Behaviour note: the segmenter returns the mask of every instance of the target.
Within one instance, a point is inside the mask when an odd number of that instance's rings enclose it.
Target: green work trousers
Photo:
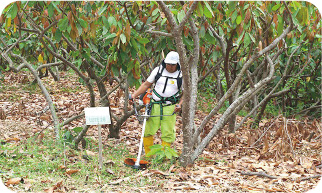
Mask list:
[[[159,129],[161,127],[161,140],[169,143],[173,143],[175,141],[176,135],[175,127],[176,119],[176,114],[175,114],[171,116],[163,116],[161,121],[160,117],[151,117],[147,120],[146,125],[144,136],[145,137],[154,136]],[[171,115],[175,109],[175,105],[171,105],[169,106],[164,106],[163,109],[163,115]],[[151,115],[160,115],[160,104],[154,104],[152,107],[151,111]]]

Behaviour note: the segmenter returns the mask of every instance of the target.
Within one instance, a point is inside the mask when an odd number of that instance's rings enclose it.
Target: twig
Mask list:
[[[276,179],[279,177],[269,175],[264,172],[243,172],[242,170],[241,174],[244,175],[254,176],[254,175],[262,177],[266,177],[272,179]]]
[[[274,121],[263,133],[257,141],[250,146],[250,147],[254,147],[255,144],[259,142],[266,133],[272,126],[274,123]]]
[[[313,137],[315,133],[314,131],[313,131],[308,138],[307,141],[310,142]]]
[[[321,177],[321,174],[317,174],[319,175],[315,175],[307,177],[300,178],[299,181],[301,181],[308,180],[313,178],[317,178]]]
[[[172,37],[174,36],[170,33],[168,33],[160,31],[151,31],[154,29],[152,28],[149,29],[145,31],[152,34],[163,36]]]
[[[290,145],[293,156],[295,157],[295,155],[293,147],[293,143],[288,131],[287,127],[288,119],[284,118],[284,125],[285,123],[284,129],[288,137],[289,141],[290,144],[288,145]]]

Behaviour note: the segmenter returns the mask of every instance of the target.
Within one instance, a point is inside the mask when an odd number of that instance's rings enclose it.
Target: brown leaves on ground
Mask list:
[[[67,169],[66,172],[67,175],[71,175],[80,171],[80,169]]]
[[[150,192],[152,190],[162,192],[185,191],[208,192],[221,192],[225,191],[234,192],[304,192],[315,187],[321,175],[321,120],[305,120],[301,121],[279,117],[275,119],[261,121],[258,128],[251,129],[251,119],[234,134],[229,134],[225,128],[213,139],[193,166],[188,168],[182,168],[174,165],[167,171],[148,169],[144,171],[135,172],[129,177],[123,177],[110,170],[106,172],[115,176],[115,180],[110,182],[109,185],[122,185],[122,190],[133,190],[133,183],[146,179],[156,180],[157,185],[136,188],[134,191]],[[6,116],[5,120],[0,120],[0,138],[6,143],[15,143],[34,135],[39,136],[38,141],[42,140],[42,130],[47,129],[52,129],[50,112],[46,108],[47,104],[41,92],[19,92],[9,90],[0,94],[0,104],[6,104],[1,107]],[[89,95],[85,88],[79,83],[76,77],[71,77],[67,74],[62,74],[63,79],[59,82],[55,82],[48,77],[43,78],[52,96],[59,117],[67,118],[81,113],[84,108],[89,106]],[[113,141],[115,145],[119,143],[126,144],[131,155],[137,155],[142,126],[132,115],[122,126],[120,133],[120,139],[108,139],[108,129],[103,129],[102,133],[104,146]],[[4,78],[4,84],[19,88],[27,81],[24,74],[8,74]],[[117,115],[122,114],[122,94],[119,90],[110,96],[111,111]],[[182,121],[179,115],[176,125],[177,131],[177,138],[173,145],[180,153],[183,143],[181,128]],[[45,192],[69,192],[68,186],[61,181],[46,189]],[[76,174],[80,171],[61,166],[56,170],[63,170],[67,178]],[[203,138],[211,130],[212,126],[221,115],[217,115],[207,125],[202,136]],[[83,125],[84,120],[78,119],[62,129],[72,128]],[[13,178],[6,181],[6,185],[13,186],[21,183],[22,178]],[[197,126],[206,115],[198,110],[195,118]],[[97,130],[91,127],[86,134],[96,140]],[[97,156],[97,152],[86,150],[87,156]],[[160,132],[155,136],[155,143],[160,143]],[[25,178],[25,191],[30,190],[30,185]],[[112,161],[107,161],[104,166],[112,166],[116,164]],[[68,159],[82,159],[70,155]],[[237,122],[242,119],[238,116]]]
[[[23,183],[24,179],[23,181],[23,178],[17,177],[18,178],[13,178],[9,179],[6,183],[6,186],[12,185],[16,185],[20,183]]]
[[[0,107],[0,120],[5,120],[6,119],[6,115],[5,112],[1,106]]]
[[[49,188],[44,190],[44,192],[49,193],[60,192],[64,192],[62,193],[68,192],[69,189],[63,185],[63,181],[61,181],[57,183],[53,186]]]
[[[209,145],[202,156],[206,161],[198,161],[197,165],[203,167],[211,167],[212,172],[208,172],[219,178],[228,180],[237,187],[240,187],[246,191],[255,191],[253,190],[273,192],[278,191],[290,192],[297,191],[306,191],[314,187],[317,183],[321,176],[321,131],[321,123],[317,120],[308,121],[310,120],[299,121],[280,117],[272,120],[263,120],[260,124],[259,128],[254,129],[250,129],[250,125],[246,124],[246,127],[239,130],[234,134],[229,134],[225,131],[220,132]],[[206,160],[216,160],[218,161],[212,162]],[[207,170],[200,173],[207,173]],[[213,166],[209,165],[213,162]]]

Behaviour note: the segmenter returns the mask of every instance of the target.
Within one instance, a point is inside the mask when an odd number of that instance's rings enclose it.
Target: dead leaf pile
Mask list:
[[[155,179],[159,182],[160,186],[141,187],[134,190],[150,192],[156,189],[161,192],[168,191],[221,192],[225,191],[234,192],[304,192],[314,188],[321,177],[321,139],[322,133],[320,120],[307,120],[301,121],[279,117],[275,119],[261,121],[258,128],[252,130],[251,125],[253,120],[249,120],[245,125],[233,134],[229,134],[226,129],[220,131],[207,147],[193,166],[188,168],[171,167],[169,171],[148,170],[136,173],[132,177],[120,178],[111,170],[106,170],[116,178],[107,185],[100,184],[101,187],[113,185],[114,186],[122,185],[123,191],[134,186],[123,187],[128,183],[136,182],[144,178]],[[0,139],[5,143],[11,143],[15,144],[46,129],[53,130],[51,116],[44,98],[40,91],[22,91],[12,90],[0,94],[0,104],[6,104],[1,106],[4,113],[0,114]],[[60,82],[55,82],[49,76],[43,79],[53,99],[59,117],[68,118],[81,113],[85,107],[89,107],[89,95],[86,89],[78,81],[76,77],[62,73]],[[108,139],[108,128],[102,130],[103,142],[105,146],[112,144],[116,145],[121,143],[126,145],[131,155],[137,155],[142,126],[137,120],[135,116],[131,116],[122,126],[120,133],[120,139]],[[28,77],[24,73],[12,74],[8,73],[4,77],[4,85],[20,88],[29,82]],[[122,113],[123,95],[122,91],[116,91],[110,95],[111,111],[117,115]],[[177,133],[177,138],[173,145],[180,153],[183,145],[183,139],[181,129],[182,121],[179,115],[176,123]],[[45,192],[68,192],[72,189],[61,181],[46,189]],[[16,178],[4,180],[7,186],[16,186],[24,181],[26,191],[30,190],[30,184],[27,179]],[[205,138],[220,115],[213,118],[207,125],[201,136]],[[80,170],[62,167],[56,169],[63,170],[66,177],[71,177]],[[78,127],[84,124],[85,119],[79,119],[62,129]],[[87,135],[97,141],[97,129],[92,127],[88,130]],[[83,158],[77,156],[73,156],[72,152],[67,152],[68,158],[67,162],[72,163]],[[196,119],[196,125],[200,124],[205,114],[197,110]],[[97,152],[86,150],[87,156],[97,156]],[[106,161],[105,165],[113,167],[114,161]],[[155,143],[160,143],[160,132],[155,138]],[[39,141],[43,140],[39,134]],[[239,122],[241,117],[236,117]]]

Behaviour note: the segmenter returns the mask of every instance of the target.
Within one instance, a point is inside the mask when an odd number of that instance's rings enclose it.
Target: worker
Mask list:
[[[152,98],[150,102],[151,108],[151,116],[155,116],[149,118],[146,123],[145,131],[143,140],[145,155],[150,152],[150,148],[154,143],[154,136],[161,127],[161,138],[163,146],[169,146],[175,141],[176,135],[175,127],[176,119],[176,114],[172,113],[181,111],[183,100],[179,98],[180,96],[182,84],[182,74],[180,66],[179,56],[178,52],[170,51],[160,65],[153,70],[150,75],[147,79],[130,97],[131,101],[147,91],[152,85],[154,83],[155,85],[152,91]],[[164,115],[170,115],[173,114],[172,116],[161,116]]]

